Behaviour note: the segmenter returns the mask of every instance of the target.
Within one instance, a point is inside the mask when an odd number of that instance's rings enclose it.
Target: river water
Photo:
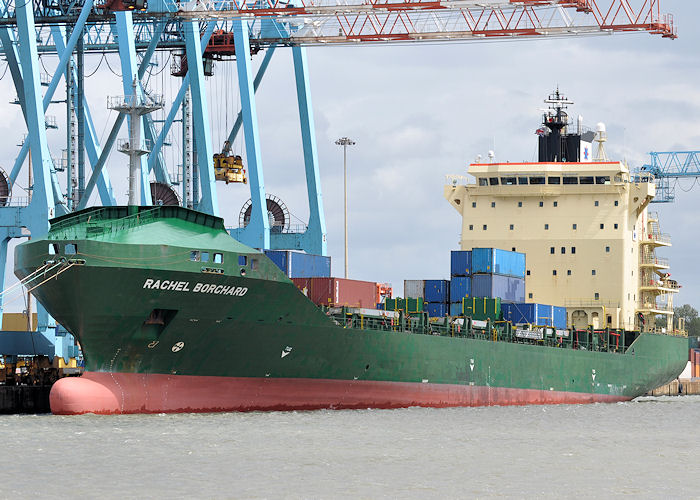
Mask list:
[[[697,437],[700,424],[700,396],[642,398],[630,403],[582,405],[424,409],[162,415],[95,416],[0,416],[1,465],[0,470],[0,498],[43,496],[89,498],[480,498],[608,498],[621,495],[633,498],[700,498],[700,445]]]

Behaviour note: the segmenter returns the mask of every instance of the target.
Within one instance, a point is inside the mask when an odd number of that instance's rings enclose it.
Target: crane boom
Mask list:
[[[615,32],[643,31],[669,38],[677,38],[672,16],[660,14],[660,0],[648,0],[636,8],[627,0],[500,0],[490,1],[464,0],[415,0],[399,1],[349,0],[341,3],[337,0],[302,0],[298,6],[285,1],[271,0],[250,4],[242,0],[206,0],[190,7],[189,3],[174,15],[181,18],[222,19],[244,15],[252,18],[273,19],[287,27],[287,35],[280,37],[271,34],[264,23],[250,22],[259,40],[266,43],[291,43],[305,45],[390,42],[481,41],[489,39],[555,37],[562,36],[608,34]]]
[[[651,163],[641,167],[640,174],[648,173],[653,175],[656,181],[657,189],[657,195],[653,201],[658,203],[675,201],[675,186],[671,186],[670,179],[691,178],[697,179],[700,175],[700,151],[677,151],[673,152],[650,152]]]
[[[215,21],[219,30],[231,31],[230,23],[244,17],[249,27],[251,42],[260,48],[272,45],[321,45],[352,44],[505,40],[612,34],[622,32],[645,32],[672,39],[677,37],[672,15],[661,15],[660,0],[298,0],[259,0],[252,2],[244,0],[193,0],[186,2],[161,0],[151,1],[146,11],[133,11],[137,50],[145,48],[159,22],[167,24],[160,34],[159,50],[184,47],[183,22],[189,20]],[[39,51],[55,51],[49,26],[58,22],[71,24],[80,11],[76,1],[68,11],[63,0],[46,0],[35,7]],[[113,22],[114,13],[103,5],[94,9],[86,25],[85,51],[115,51],[118,44]],[[0,25],[16,24],[14,13],[15,0],[0,0],[0,10],[6,14],[0,19]]]

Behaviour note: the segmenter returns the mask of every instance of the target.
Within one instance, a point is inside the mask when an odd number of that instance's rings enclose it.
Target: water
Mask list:
[[[606,498],[617,496],[652,498],[700,498],[700,475],[697,470],[700,446],[696,437],[700,416],[700,396],[643,398],[634,402],[614,404],[472,408],[250,413],[106,416],[0,416],[0,436],[3,460],[0,469],[0,498],[52,495],[82,498],[440,498]]]

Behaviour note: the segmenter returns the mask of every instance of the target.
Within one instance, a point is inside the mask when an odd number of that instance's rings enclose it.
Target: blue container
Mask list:
[[[472,297],[478,297],[499,298],[503,301],[516,302],[525,302],[525,279],[495,274],[479,274],[477,275],[472,275],[472,283],[471,287]]]
[[[425,280],[425,300],[429,303],[440,303],[444,304],[449,303],[450,282],[447,280]]]
[[[453,277],[450,283],[450,301],[454,303],[458,301],[461,303],[462,298],[471,296],[471,277]]]
[[[521,278],[525,277],[525,253],[508,251],[494,248],[474,248],[472,251],[472,274],[496,274]]]
[[[502,310],[504,319],[512,322],[515,324],[521,324],[525,323],[534,324],[540,326],[553,326],[560,329],[566,329],[566,308],[562,307],[556,307],[551,305],[534,303],[502,303]]]
[[[463,305],[462,301],[457,303],[450,303],[449,308],[449,315],[452,316],[459,316],[463,315]]]
[[[552,325],[558,329],[567,329],[567,312],[565,307],[553,306],[553,315],[554,319]]]
[[[331,260],[329,256],[322,256],[287,250],[265,250],[265,254],[290,278],[331,277]]]
[[[427,310],[429,317],[442,317],[447,316],[448,309],[448,305],[444,303],[427,303]]]
[[[532,324],[537,324],[537,310],[539,304],[517,302],[519,303],[502,303],[501,307],[504,320],[509,321],[515,324],[523,324],[527,323]]]
[[[451,251],[451,276],[468,276],[471,274],[472,262],[472,251],[464,250]]]

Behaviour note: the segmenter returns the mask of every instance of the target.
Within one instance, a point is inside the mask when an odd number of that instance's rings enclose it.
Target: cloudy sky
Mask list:
[[[348,153],[350,278],[392,282],[399,296],[405,279],[449,277],[449,250],[459,248],[460,216],[441,196],[446,174],[464,174],[469,162],[493,149],[499,161],[536,160],[536,130],[545,96],[557,86],[575,102],[571,114],[581,114],[589,127],[602,120],[608,125],[608,155],[637,167],[648,161],[648,151],[700,149],[700,33],[700,6],[686,0],[663,0],[661,9],[674,15],[680,38],[675,41],[639,34],[530,41],[424,45],[308,48],[308,55],[329,247],[334,275],[343,275],[343,202],[342,151],[333,141],[344,135],[358,142]],[[290,49],[279,49],[257,94],[257,100],[266,190],[282,199],[297,218],[304,220],[308,215],[302,152]],[[697,226],[700,189],[689,180],[678,183],[676,203],[653,206],[661,213],[661,231],[671,233],[674,246],[663,253],[671,259],[672,275],[684,286],[675,302],[700,306]],[[218,64],[208,86],[214,145],[219,148],[239,109],[234,62]],[[97,72],[85,82],[96,126],[100,133],[115,117],[106,110],[105,95],[122,93],[117,59],[110,56],[111,69],[96,57],[88,59],[86,73]],[[18,107],[0,103],[3,115],[0,132],[9,138],[0,148],[8,172],[16,155],[22,122]],[[221,211],[228,225],[237,225],[240,208],[249,197],[247,186],[218,186]],[[169,78],[168,54],[159,55],[148,86],[172,97],[179,84]],[[127,159],[114,152],[108,165],[120,201],[126,201]],[[176,127],[166,157],[172,171],[177,171],[181,145]],[[60,156],[64,131],[49,131],[54,156]],[[8,74],[0,82],[0,89],[10,100],[15,94]],[[43,59],[50,73],[55,66],[55,57]],[[65,121],[62,107],[48,111]],[[243,154],[241,138],[233,149]]]

